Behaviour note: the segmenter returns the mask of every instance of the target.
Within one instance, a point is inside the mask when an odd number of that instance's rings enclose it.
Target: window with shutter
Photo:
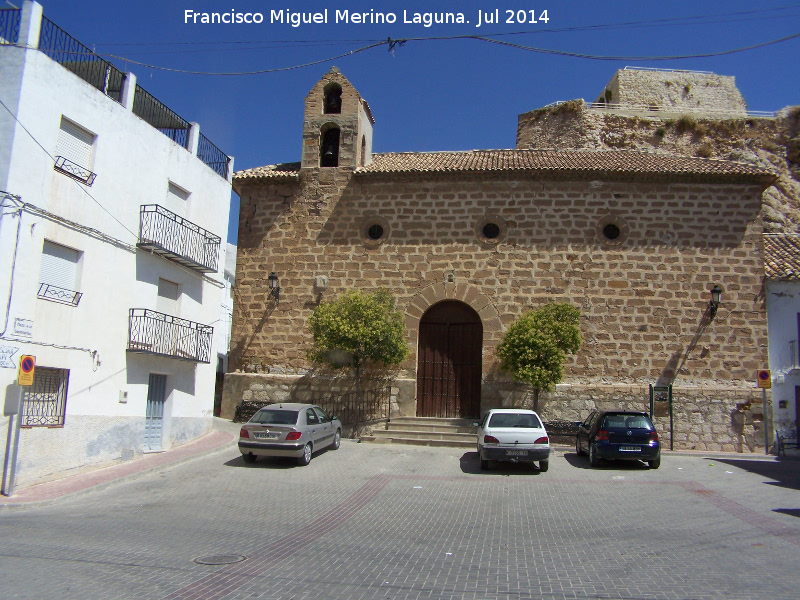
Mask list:
[[[72,122],[62,117],[56,151],[56,154],[85,169],[90,170],[92,169],[93,148],[95,136],[91,133]]]
[[[43,244],[40,272],[38,297],[68,304],[77,305],[82,295],[78,292],[79,286],[80,270],[79,268],[82,252],[45,240]]]

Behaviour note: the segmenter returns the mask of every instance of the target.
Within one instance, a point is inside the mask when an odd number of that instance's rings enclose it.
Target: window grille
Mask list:
[[[65,420],[65,413],[68,390],[69,370],[36,366],[33,385],[23,390],[22,402],[21,427],[63,427]]]

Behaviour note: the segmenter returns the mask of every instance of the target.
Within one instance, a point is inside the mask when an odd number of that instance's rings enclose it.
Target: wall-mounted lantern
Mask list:
[[[715,317],[719,306],[721,302],[721,298],[722,292],[721,288],[716,284],[711,291],[711,299],[708,307],[710,319],[713,320]]]
[[[276,305],[279,304],[280,289],[278,277],[274,272],[271,272],[268,277],[268,282],[270,290],[270,295],[274,297],[276,302]]]

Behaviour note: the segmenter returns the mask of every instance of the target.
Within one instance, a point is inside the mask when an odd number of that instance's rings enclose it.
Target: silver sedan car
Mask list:
[[[238,446],[245,462],[254,463],[259,456],[276,457],[294,457],[301,466],[308,465],[314,452],[329,447],[335,450],[339,448],[341,439],[341,422],[334,416],[330,416],[321,407],[309,404],[281,403],[266,406],[258,410],[250,420],[241,427]]]
[[[483,470],[489,469],[489,461],[532,462],[538,461],[540,472],[546,472],[549,467],[550,444],[545,428],[536,412],[524,409],[492,409],[487,412],[480,421],[474,424],[477,428],[477,450],[480,457],[480,465]]]

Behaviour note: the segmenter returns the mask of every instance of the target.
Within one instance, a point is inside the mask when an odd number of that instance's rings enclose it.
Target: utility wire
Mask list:
[[[680,60],[721,56],[748,51],[781,43],[800,37],[800,32],[754,45],[715,52],[679,55],[643,56],[619,55],[597,55],[534,47],[511,43],[484,36],[470,35],[402,38],[394,40],[390,38],[338,55],[292,66],[239,72],[213,72],[186,70],[155,65],[112,54],[90,54],[97,56],[119,60],[151,69],[193,75],[218,76],[240,76],[255,75],[289,71],[328,62],[353,55],[386,45],[390,52],[407,42],[470,39],[536,53],[592,60],[637,62],[646,61]],[[62,54],[83,55],[87,54],[76,52],[62,52]]]
[[[15,115],[1,99],[0,104],[11,116],[16,122],[53,162],[55,162],[55,158],[50,153],[35,137],[19,120],[16,114]],[[82,186],[75,182],[75,185],[87,196],[91,199],[105,212],[115,221],[127,231],[136,239],[138,240],[138,235],[132,231],[121,221],[107,209],[91,194]]]

